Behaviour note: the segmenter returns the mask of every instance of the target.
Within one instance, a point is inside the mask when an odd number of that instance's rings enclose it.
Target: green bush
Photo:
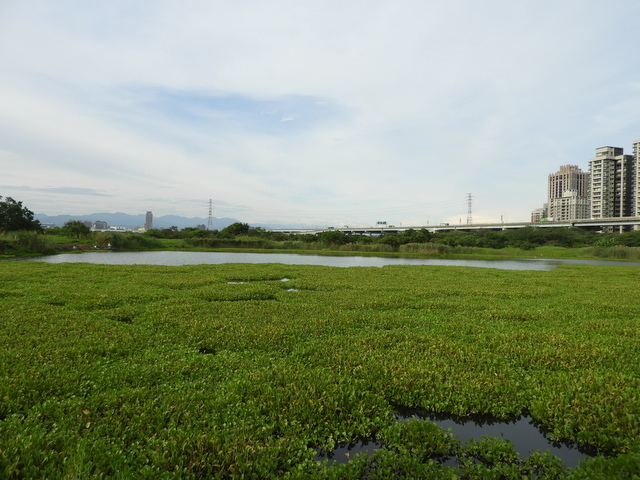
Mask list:
[[[105,240],[112,250],[141,250],[158,248],[162,248],[162,243],[156,238],[140,234],[118,233],[110,233],[103,237],[99,237],[102,244]]]
[[[17,231],[0,238],[0,253],[23,254],[50,254],[55,253],[55,249],[53,245],[47,237],[36,231]]]

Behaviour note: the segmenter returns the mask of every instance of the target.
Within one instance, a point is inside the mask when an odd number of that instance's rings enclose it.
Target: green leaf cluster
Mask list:
[[[640,287],[640,274],[632,267],[564,266],[548,272],[445,267],[395,266],[380,268],[338,268],[297,265],[206,265],[177,267],[3,262],[0,266],[0,299],[3,313],[0,328],[0,476],[4,478],[393,478],[400,475],[416,478],[633,478],[640,461],[640,309],[632,293]],[[397,422],[395,405],[463,416],[482,414],[504,419],[527,412],[554,438],[590,446],[608,454],[567,471],[543,451],[522,459],[507,443],[491,439],[460,445],[455,438],[428,422]],[[382,440],[385,448],[340,466],[316,460],[316,449],[329,451],[341,443],[374,436]],[[455,451],[458,464],[448,465],[439,460]]]

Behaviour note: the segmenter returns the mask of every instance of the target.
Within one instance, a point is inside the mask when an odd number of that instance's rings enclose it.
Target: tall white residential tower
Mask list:
[[[604,146],[596,149],[596,156],[589,160],[590,180],[591,218],[604,218],[634,216],[636,210],[637,170],[633,155],[625,155],[622,148],[618,147]]]
[[[545,207],[547,219],[560,220],[583,219],[590,217],[589,184],[589,172],[583,172],[577,165],[564,165],[555,173],[548,175],[548,191],[546,209]]]

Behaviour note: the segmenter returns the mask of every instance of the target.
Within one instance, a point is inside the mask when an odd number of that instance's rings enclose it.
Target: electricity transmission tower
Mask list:
[[[212,218],[213,206],[212,199],[210,199],[209,202],[208,221],[207,226],[207,230],[211,231],[212,229],[213,231],[213,222]]]
[[[471,224],[473,223],[472,218],[472,194],[468,192],[467,197],[467,204],[468,208],[467,215],[467,224]]]

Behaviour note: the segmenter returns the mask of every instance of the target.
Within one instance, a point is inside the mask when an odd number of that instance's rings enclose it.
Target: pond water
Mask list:
[[[434,422],[441,428],[445,430],[450,429],[454,436],[464,443],[468,443],[470,439],[480,440],[484,437],[494,437],[510,441],[522,459],[527,458],[531,452],[537,450],[543,453],[547,451],[562,460],[567,467],[571,468],[576,466],[587,457],[594,456],[597,452],[565,443],[552,442],[546,436],[544,430],[540,429],[530,417],[523,416],[510,420],[502,421],[481,417],[474,418],[423,414],[406,412],[396,414],[397,421],[417,420]],[[366,452],[370,454],[384,447],[382,443],[372,439],[366,439],[347,445],[341,445],[331,452],[319,452],[317,458],[321,460],[327,458],[330,464],[337,463],[346,463],[358,453]],[[444,463],[450,465],[455,464],[455,460],[449,460]]]
[[[318,265],[340,267],[381,267],[387,265],[434,265],[475,267],[517,270],[551,270],[558,265],[567,264],[610,265],[640,266],[639,262],[573,260],[557,259],[477,260],[430,258],[406,258],[363,256],[342,256],[266,253],[150,251],[146,252],[106,252],[102,251],[55,255],[29,258],[24,260],[54,263],[86,263],[120,265],[131,265],[136,264],[178,266],[186,265],[235,263],[275,263],[301,265]]]

